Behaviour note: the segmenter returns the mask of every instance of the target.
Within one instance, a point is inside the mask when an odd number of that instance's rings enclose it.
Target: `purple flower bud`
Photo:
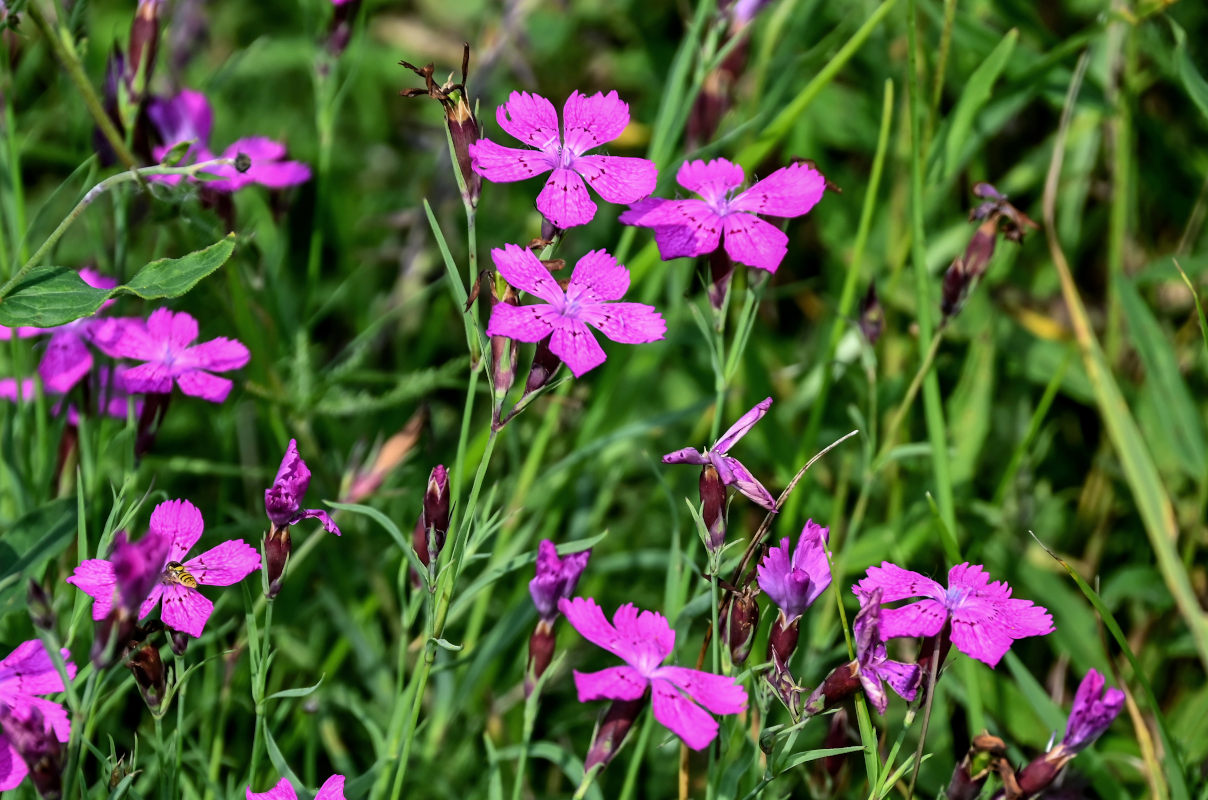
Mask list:
[[[1105,689],[1105,678],[1094,669],[1090,669],[1078,687],[1073,702],[1062,745],[1071,755],[1080,752],[1102,735],[1122,710],[1125,700],[1124,692],[1113,687]]]
[[[798,644],[800,616],[794,617],[791,621],[787,620],[784,611],[780,609],[769,634],[768,651],[769,661],[775,656],[787,665]]]
[[[558,615],[558,600],[572,596],[591,555],[590,549],[567,555],[560,560],[555,544],[547,539],[540,542],[536,564],[536,575],[529,585],[530,593],[534,604],[542,621],[552,625]]]
[[[61,779],[64,753],[64,749],[50,721],[43,714],[39,707],[31,702],[16,706],[0,702],[0,732],[7,741],[10,753],[15,751],[28,771],[28,776],[41,797],[47,800],[56,800],[61,797],[62,791]]]
[[[708,536],[706,544],[710,553],[717,553],[724,544],[726,529],[726,488],[717,469],[711,464],[707,464],[703,467],[699,482],[699,490],[702,507],[702,517]]]
[[[742,665],[747,661],[759,624],[760,612],[753,593],[744,592],[731,596],[722,611],[721,623],[726,643],[730,650],[731,662],[735,665]]]
[[[589,773],[598,766],[602,767],[608,764],[616,754],[623,743],[628,732],[647,701],[648,692],[636,700],[614,700],[608,709],[602,721],[597,728],[584,763],[584,773]]]
[[[526,668],[524,686],[526,699],[530,696],[537,682],[551,663],[556,644],[556,638],[551,623],[540,619],[529,641],[528,662]]]
[[[423,502],[422,510],[413,533],[413,546],[422,563],[426,566],[438,558],[445,542],[450,520],[450,502],[448,490],[448,474],[444,465],[438,465],[431,471]]]

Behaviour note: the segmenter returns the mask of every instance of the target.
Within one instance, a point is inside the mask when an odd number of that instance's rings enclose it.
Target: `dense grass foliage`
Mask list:
[[[1205,506],[1208,501],[1208,328],[1200,302],[1207,276],[1208,9],[1191,1],[1025,3],[1014,0],[773,0],[742,27],[714,2],[595,0],[531,3],[286,0],[234,3],[169,0],[143,20],[157,46],[150,80],[105,87],[115,46],[129,54],[134,2],[21,0],[0,11],[0,325],[48,325],[90,314],[145,319],[160,307],[196,317],[201,342],[225,336],[247,346],[247,366],[213,370],[235,383],[222,403],[175,391],[152,433],[132,403],[124,417],[67,414],[45,385],[0,408],[0,657],[31,638],[68,649],[79,674],[57,695],[73,722],[61,756],[65,797],[236,798],[290,776],[310,794],[337,772],[349,797],[641,797],[940,796],[978,733],[1001,738],[982,796],[1009,795],[1011,774],[1061,741],[1076,686],[1092,668],[1128,695],[1117,721],[1067,767],[1050,796],[1198,798],[1208,792],[1208,633]],[[512,147],[494,112],[516,90],[550,98],[615,91],[629,106],[630,124],[596,153],[649,159],[658,167],[657,197],[690,197],[675,177],[685,160],[724,158],[745,168],[748,184],[807,158],[830,185],[810,213],[777,222],[789,251],[775,274],[739,265],[721,311],[711,306],[709,257],[661,260],[651,229],[620,224],[625,207],[600,200],[593,220],[536,245],[539,256],[565,260],[562,281],[586,253],[603,247],[631,272],[625,301],[653,305],[666,322],[665,339],[634,345],[599,339],[608,360],[577,378],[563,368],[503,426],[491,426],[496,393],[487,325],[493,250],[551,237],[533,203],[545,179],[483,184],[474,212],[445,118],[475,107],[482,136]],[[948,568],[969,561],[1051,613],[1055,632],[1019,639],[994,669],[954,649],[912,704],[892,694],[883,717],[858,697],[798,725],[769,685],[768,638],[776,610],[766,595],[748,663],[734,666],[716,631],[719,600],[764,554],[751,537],[796,540],[809,518],[829,528],[831,587],[805,612],[789,669],[805,693],[852,657],[853,585],[884,560],[947,584]],[[721,716],[717,743],[696,753],[642,710],[618,755],[590,782],[582,767],[606,701],[579,702],[573,674],[619,664],[558,618],[552,664],[526,701],[526,649],[539,617],[528,592],[541,540],[592,553],[575,592],[611,613],[624,602],[665,615],[676,636],[669,663],[733,675],[749,695],[745,712]],[[65,581],[85,559],[109,558],[118,531],[142,537],[157,504],[182,497],[200,509],[206,530],[190,557],[233,538],[270,552],[288,529],[293,553],[272,601],[263,569],[229,587],[201,586],[216,607],[200,639],[148,633],[166,668],[167,698],[151,713],[125,654],[97,669],[90,598]],[[247,136],[280,141],[310,178],[222,191],[197,179],[197,155],[155,153],[151,104],[187,88],[205,94],[214,112],[208,159],[245,153]],[[855,430],[811,466],[773,515],[731,489],[725,550],[710,553],[695,468],[662,464],[663,453],[705,446],[766,396],[774,403],[733,452],[776,498],[811,457]],[[291,438],[313,474],[301,508],[327,510],[343,535],[330,536],[316,519],[270,523],[263,502]],[[33,377],[48,345],[46,336],[0,341],[0,378]],[[984,181],[1010,199],[996,223],[1022,233],[993,245],[969,214],[987,199]],[[89,341],[96,366],[67,399],[85,408],[110,357]],[[891,641],[890,657],[928,665],[929,638]],[[523,343],[504,414],[520,399],[535,345]],[[443,514],[450,518],[443,551],[412,529]],[[119,284],[97,290],[52,267],[91,268]],[[435,95],[399,96],[426,81],[398,61],[434,66]],[[443,512],[430,472],[448,467]],[[471,46],[467,86],[459,83],[463,40]],[[38,796],[28,779],[11,797]]]

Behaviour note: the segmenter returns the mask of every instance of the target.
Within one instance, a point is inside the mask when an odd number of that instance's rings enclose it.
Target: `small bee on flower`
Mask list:
[[[175,561],[171,561],[166,564],[165,569],[165,577],[169,582],[179,584],[191,589],[196,589],[198,585],[196,578],[188,572],[186,568],[182,563]]]

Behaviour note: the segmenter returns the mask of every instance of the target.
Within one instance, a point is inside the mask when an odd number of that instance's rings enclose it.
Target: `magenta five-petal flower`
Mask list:
[[[916,696],[922,671],[918,664],[909,664],[889,659],[886,648],[880,635],[881,590],[877,589],[870,595],[862,600],[861,608],[853,623],[859,679],[869,701],[879,713],[884,714],[888,703],[888,698],[883,686],[884,682],[904,699],[911,702]]]
[[[132,619],[141,612],[142,606],[163,576],[171,541],[164,533],[154,528],[137,542],[129,542],[125,531],[118,532],[109,559],[88,559],[82,562],[66,580],[94,598],[92,614],[94,620],[101,620],[108,616],[115,603]]]
[[[683,463],[699,465],[712,464],[725,485],[733,485],[741,493],[768,510],[775,510],[775,501],[770,492],[735,458],[729,456],[729,450],[768,412],[773,398],[768,397],[748,411],[717,440],[711,448],[701,452],[689,447],[663,455],[663,462],[668,464]]]
[[[95,405],[94,410],[98,413],[124,420],[127,416],[129,395],[122,380],[122,370],[106,365],[97,371],[92,401]],[[24,378],[19,381],[14,378],[0,379],[0,399],[16,402],[19,394],[22,400],[28,402],[34,400],[37,391],[35,378]],[[68,404],[66,408],[67,421],[71,425],[78,425],[80,413],[75,404]],[[51,411],[57,415],[62,410],[65,399],[61,395]],[[142,412],[143,400],[139,398],[134,400],[134,413],[136,417]]]
[[[46,350],[38,366],[38,372],[47,388],[54,393],[65,394],[88,373],[93,364],[93,357],[87,346],[96,320],[92,318],[82,318],[61,326],[51,328],[21,327],[14,329],[0,326],[0,342],[15,337],[24,338],[45,334],[51,334]],[[93,288],[110,289],[117,285],[117,281],[85,267],[79,271],[80,279]],[[102,309],[113,302],[106,301]]]
[[[578,377],[605,361],[606,355],[587,326],[594,327],[611,340],[622,343],[644,343],[663,339],[666,329],[665,319],[651,306],[629,302],[617,302],[627,291],[630,280],[628,270],[604,250],[591,251],[578,260],[565,292],[532,252],[517,245],[509,244],[502,250],[496,249],[491,252],[497,270],[514,288],[534,295],[546,302],[522,307],[498,302],[493,308],[486,332],[488,336],[504,336],[523,342],[538,342],[550,336],[549,348]]]
[[[198,321],[186,312],[175,313],[165,308],[154,310],[145,322],[137,319],[121,321],[121,331],[107,334],[105,343],[97,342],[102,350],[112,357],[128,358],[146,362],[125,370],[121,377],[128,392],[170,394],[174,381],[185,394],[216,402],[224,401],[232,387],[232,381],[210,374],[237,369],[245,365],[250,358],[249,350],[239,341],[221,337],[194,345],[198,335]]]
[[[149,536],[164,536],[170,540],[165,562],[159,565],[159,579],[139,608],[139,620],[145,617],[163,599],[162,620],[170,628],[200,638],[214,604],[199,591],[198,586],[226,586],[236,583],[261,566],[259,553],[242,540],[229,540],[187,561],[182,561],[203,533],[204,522],[200,511],[187,500],[170,500],[156,506],[151,515]],[[95,599],[93,613],[94,619],[104,618],[97,605],[107,612],[113,597],[113,590],[117,580],[114,562],[94,559],[82,563],[68,580]]]
[[[340,532],[335,523],[327,512],[319,509],[301,509],[301,501],[309,486],[311,476],[311,472],[299,455],[295,439],[291,439],[271,488],[265,490],[265,507],[267,515],[272,523],[279,527],[296,524],[304,519],[317,518],[327,531],[339,536]]]
[[[1105,688],[1105,680],[1102,674],[1092,668],[1088,672],[1076,691],[1062,744],[1068,753],[1073,754],[1080,752],[1101,736],[1122,710],[1125,700],[1124,692],[1114,687]]]
[[[252,792],[251,787],[247,786],[246,795],[247,800],[297,800],[297,793],[288,779],[283,777],[275,786],[264,792]],[[345,800],[343,791],[345,780],[344,776],[335,773],[324,783],[315,796],[315,800]]]
[[[685,667],[661,666],[674,649],[675,633],[664,616],[652,611],[639,611],[632,603],[619,607],[610,624],[594,600],[581,598],[559,601],[559,608],[573,627],[589,641],[624,660],[626,665],[589,673],[573,672],[580,702],[602,699],[637,701],[650,691],[654,718],[681,738],[688,747],[699,751],[716,737],[719,726],[710,714],[735,714],[744,710],[747,702],[746,690],[732,678]]]
[[[811,519],[804,526],[795,549],[790,552],[788,537],[781,539],[779,546],[772,547],[757,568],[758,585],[779,607],[787,624],[802,616],[803,612],[831,585],[832,577],[826,549],[830,529],[819,525]]]
[[[1005,581],[989,581],[989,576],[982,566],[963,563],[950,568],[947,589],[932,579],[884,561],[880,567],[870,567],[865,578],[853,587],[853,592],[862,599],[881,588],[883,603],[921,596],[924,600],[897,608],[884,608],[881,612],[880,634],[883,640],[899,637],[934,636],[942,630],[946,622],[951,622],[951,642],[961,652],[994,667],[1016,639],[1051,633],[1055,628],[1047,610],[1028,601],[1011,597],[1012,590]]]
[[[70,734],[70,725],[66,710],[59,704],[37,696],[66,690],[62,680],[42,642],[38,640],[29,640],[19,645],[0,662],[0,710],[12,715],[18,722],[40,717],[48,724],[58,742],[68,742]],[[15,788],[28,773],[28,767],[21,754],[4,733],[0,731],[0,792]],[[76,671],[74,665],[67,663],[68,678],[74,678]],[[61,653],[65,659],[70,655],[66,649]]]
[[[187,89],[168,99],[157,98],[148,103],[148,115],[156,127],[163,144],[152,151],[154,158],[161,161],[172,148],[181,143],[192,141],[181,162],[186,165],[214,159],[209,143],[213,117],[209,102],[202,93]],[[312,173],[306,164],[282,160],[286,152],[285,145],[263,137],[251,137],[237,140],[223,151],[222,157],[235,159],[240,153],[250,158],[251,166],[242,174],[232,165],[219,165],[206,169],[209,174],[221,176],[220,180],[209,181],[205,184],[214,191],[233,192],[255,182],[270,188],[283,188],[308,181]],[[153,180],[173,185],[180,182],[181,176],[153,176]]]
[[[563,229],[585,224],[593,219],[597,207],[588,194],[584,181],[591,185],[606,202],[629,204],[651,195],[657,181],[657,169],[651,161],[641,158],[583,154],[620,136],[630,120],[628,105],[614,91],[586,96],[575,91],[567,98],[563,111],[563,129],[560,136],[558,117],[553,105],[545,97],[514,91],[506,103],[497,109],[496,117],[501,128],[515,138],[537,150],[526,150],[503,147],[483,137],[468,147],[473,170],[492,182],[520,181],[553,170],[535,203],[538,209],[555,227]]]
[[[550,624],[555,620],[558,611],[558,602],[572,595],[591,555],[590,549],[575,553],[559,558],[556,547],[553,541],[547,539],[540,542],[536,564],[536,575],[529,585],[531,597],[541,619]]]
[[[819,202],[826,187],[825,178],[811,166],[800,162],[777,170],[745,191],[735,194],[745,179],[743,168],[719,157],[708,162],[702,160],[685,162],[677,172],[677,183],[703,198],[677,200],[650,198],[638,202],[620,216],[621,223],[652,228],[663,260],[708,254],[716,250],[720,242],[733,261],[775,273],[787,252],[788,237],[780,229],[756,216],[795,217],[807,213]]]

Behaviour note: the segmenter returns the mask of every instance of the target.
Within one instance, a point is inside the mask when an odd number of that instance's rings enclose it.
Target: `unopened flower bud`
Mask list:
[[[967,753],[955,768],[945,793],[947,800],[973,800],[979,796],[986,780],[992,772],[1002,773],[1005,765],[1006,773],[1010,773],[1009,763],[1006,759],[1006,750],[1005,743],[997,737],[983,733],[975,737]],[[1012,775],[1005,780],[1014,780]]]
[[[530,638],[524,685],[526,698],[530,696],[537,682],[551,663],[556,643],[556,637],[551,623],[540,620]]]
[[[589,773],[598,766],[606,766],[616,755],[623,743],[627,734],[646,703],[647,698],[644,696],[638,699],[626,701],[614,700],[607,710],[603,719],[596,729],[584,763],[584,773]]]
[[[136,14],[131,26],[126,67],[125,82],[133,101],[138,102],[146,93],[155,65],[159,33],[159,14],[163,0],[139,0]]]
[[[945,320],[955,316],[961,309],[967,297],[972,278],[965,269],[961,257],[956,257],[944,275],[941,293],[941,311]]]
[[[164,666],[157,647],[149,643],[131,653],[124,665],[131,670],[141,694],[150,711],[154,714],[158,714],[166,693],[166,683]]]
[[[439,465],[431,471],[423,502],[422,511],[417,521],[413,535],[413,545],[422,563],[427,566],[438,558],[445,542],[450,520],[450,502],[448,488],[448,474],[444,465]]]
[[[537,343],[534,353],[533,361],[527,378],[524,392],[525,396],[533,394],[546,386],[556,373],[561,363],[560,359],[549,349],[549,339],[547,338]]]
[[[726,531],[726,488],[716,468],[710,463],[703,466],[699,482],[699,490],[702,507],[702,518],[707,531],[706,546],[710,553],[717,553],[723,547]]]
[[[1028,797],[1036,795],[1052,784],[1064,767],[1065,760],[1058,758],[1052,758],[1052,753],[1047,753],[1038,756],[1017,773],[1016,779],[1023,796]]]
[[[852,661],[836,667],[814,691],[807,700],[805,709],[806,713],[812,715],[836,706],[848,697],[856,693],[861,687],[858,675],[858,662]]]
[[[710,256],[709,260],[711,281],[708,290],[708,296],[712,307],[718,312],[722,310],[729,290],[734,270],[734,262],[723,248],[718,248]]]
[[[182,656],[185,654],[190,637],[186,634],[181,632],[172,631],[169,640],[173,653],[178,656]]]
[[[731,664],[741,665],[747,662],[758,627],[760,611],[753,595],[747,591],[731,596],[723,611],[721,623],[726,643],[730,652]]]
[[[400,93],[406,97],[427,96],[439,101],[443,107],[452,145],[457,169],[464,187],[463,199],[472,207],[476,207],[481,191],[481,178],[471,167],[471,158],[468,151],[469,145],[480,139],[480,130],[467,94],[466,85],[470,52],[469,43],[464,43],[461,70],[461,82],[454,84],[451,80],[439,87],[433,79],[435,68],[433,63],[420,68],[405,61],[399,63],[424,79],[426,88],[405,90]]]
[[[795,651],[798,643],[800,617],[795,617],[791,622],[787,621],[784,612],[780,611],[774,621],[769,635],[768,656],[770,661],[775,653],[786,665],[790,660],[792,655]]]
[[[273,524],[265,536],[264,544],[266,565],[266,575],[268,582],[267,598],[273,599],[280,591],[284,569],[292,551],[292,544],[289,526]]]
[[[830,727],[822,745],[824,749],[836,749],[845,747],[854,743],[848,724],[848,713],[846,707],[841,707],[832,715]],[[828,756],[824,758],[824,767],[827,773],[833,778],[838,774],[848,754]]]

